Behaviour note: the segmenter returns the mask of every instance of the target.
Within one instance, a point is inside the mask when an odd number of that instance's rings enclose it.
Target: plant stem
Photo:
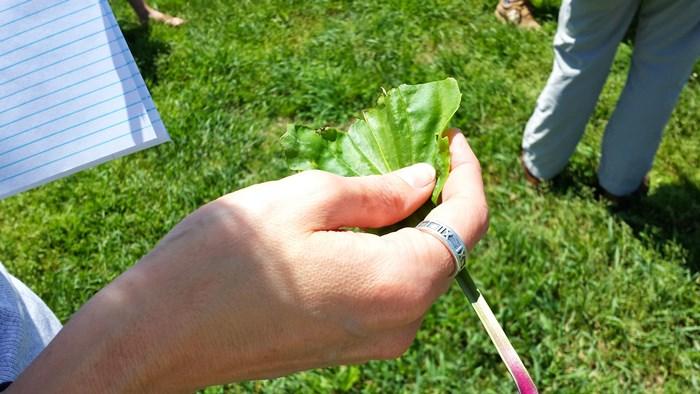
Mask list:
[[[507,337],[501,326],[498,322],[485,299],[480,293],[468,272],[465,268],[458,273],[456,279],[478,316],[481,322],[514,380],[518,389],[521,394],[537,394],[538,392],[536,387],[520,358]]]

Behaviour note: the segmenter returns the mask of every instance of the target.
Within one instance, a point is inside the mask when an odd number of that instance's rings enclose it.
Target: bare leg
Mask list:
[[[186,22],[184,19],[166,14],[152,8],[146,4],[145,0],[128,0],[134,10],[138,16],[142,24],[148,24],[150,20],[152,20],[172,26],[178,26]]]

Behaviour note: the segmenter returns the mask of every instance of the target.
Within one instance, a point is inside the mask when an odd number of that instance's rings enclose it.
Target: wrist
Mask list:
[[[143,323],[148,318],[148,302],[143,300],[144,290],[136,270],[130,270],[97,294],[77,312],[47,347],[19,377],[11,387],[11,392],[70,392],[74,393],[101,392],[108,393],[150,391],[160,383],[155,377],[160,376],[157,349],[158,335]]]

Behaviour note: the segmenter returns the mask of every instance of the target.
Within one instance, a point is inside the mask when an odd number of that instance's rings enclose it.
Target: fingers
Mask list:
[[[443,202],[428,214],[427,219],[446,225],[454,229],[470,250],[481,239],[488,227],[488,210],[483,188],[479,163],[461,132],[455,129],[449,131],[451,162],[451,171],[442,193]],[[383,237],[387,242],[384,249],[388,255],[402,255],[402,261],[387,259],[393,264],[397,264],[407,277],[416,280],[423,277],[423,284],[434,288],[429,297],[437,298],[448,286],[455,268],[455,263],[451,254],[445,245],[432,235],[413,228],[407,228]]]
[[[443,201],[427,215],[426,219],[434,221],[451,227],[465,243],[470,251],[483,236],[488,228],[488,209],[483,187],[480,164],[463,135],[458,129],[448,130],[448,136],[450,140],[451,166],[451,171],[442,193]],[[456,267],[454,259],[447,247],[433,235],[412,228],[414,236],[418,233],[430,246],[416,253],[417,262],[432,262],[435,272],[440,275],[453,275]],[[451,263],[449,273],[445,273],[444,259],[449,259]]]
[[[312,226],[311,230],[333,230],[344,227],[378,228],[393,224],[407,217],[421,206],[430,196],[435,183],[435,169],[426,163],[420,163],[383,175],[344,178],[320,172],[310,172],[308,176],[325,177],[328,184],[321,187],[322,191],[311,208],[312,214],[308,219]]]
[[[383,305],[394,305],[381,310],[376,325],[383,321],[404,322],[407,317],[420,315],[449,287],[455,267],[453,258],[446,246],[433,236],[413,228],[407,228],[379,237],[349,232],[317,231],[308,239],[320,242],[328,252],[327,261],[352,261],[352,271],[367,270],[364,275],[371,279],[363,290],[371,293],[374,307],[379,309]],[[308,218],[316,226],[311,230],[332,230],[344,227],[380,227],[395,223],[410,214],[428,199],[434,185],[434,171],[428,165],[417,165],[383,176],[344,178],[320,172],[305,173],[314,181],[324,177],[328,183],[322,187],[315,186],[310,188],[323,192],[309,211],[315,216]],[[483,235],[488,225],[488,213],[479,163],[463,135],[456,129],[447,133],[450,140],[451,170],[443,192],[443,203],[430,212],[427,218],[452,227],[471,249]],[[333,244],[341,244],[353,252],[339,254]],[[399,300],[405,301],[400,308],[394,307]],[[394,317],[392,311],[403,311]]]
[[[428,214],[427,219],[439,222],[453,228],[471,250],[474,246],[484,235],[488,227],[488,210],[484,191],[480,165],[463,134],[457,129],[452,129],[447,132],[450,140],[451,171],[442,193],[442,203]]]

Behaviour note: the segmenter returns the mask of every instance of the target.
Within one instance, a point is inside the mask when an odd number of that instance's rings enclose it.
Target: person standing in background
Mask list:
[[[524,130],[521,159],[528,182],[536,184],[541,180],[551,179],[564,169],[581,137],[607,77],[617,49],[634,17],[638,15],[631,66],[625,86],[605,131],[598,174],[599,191],[613,202],[621,202],[633,196],[645,193],[648,182],[647,176],[660,143],[663,130],[672,112],[681,90],[688,79],[700,53],[700,0],[622,0],[603,2],[577,2],[564,0],[560,9],[558,27],[554,40],[554,63],[551,75]]]

